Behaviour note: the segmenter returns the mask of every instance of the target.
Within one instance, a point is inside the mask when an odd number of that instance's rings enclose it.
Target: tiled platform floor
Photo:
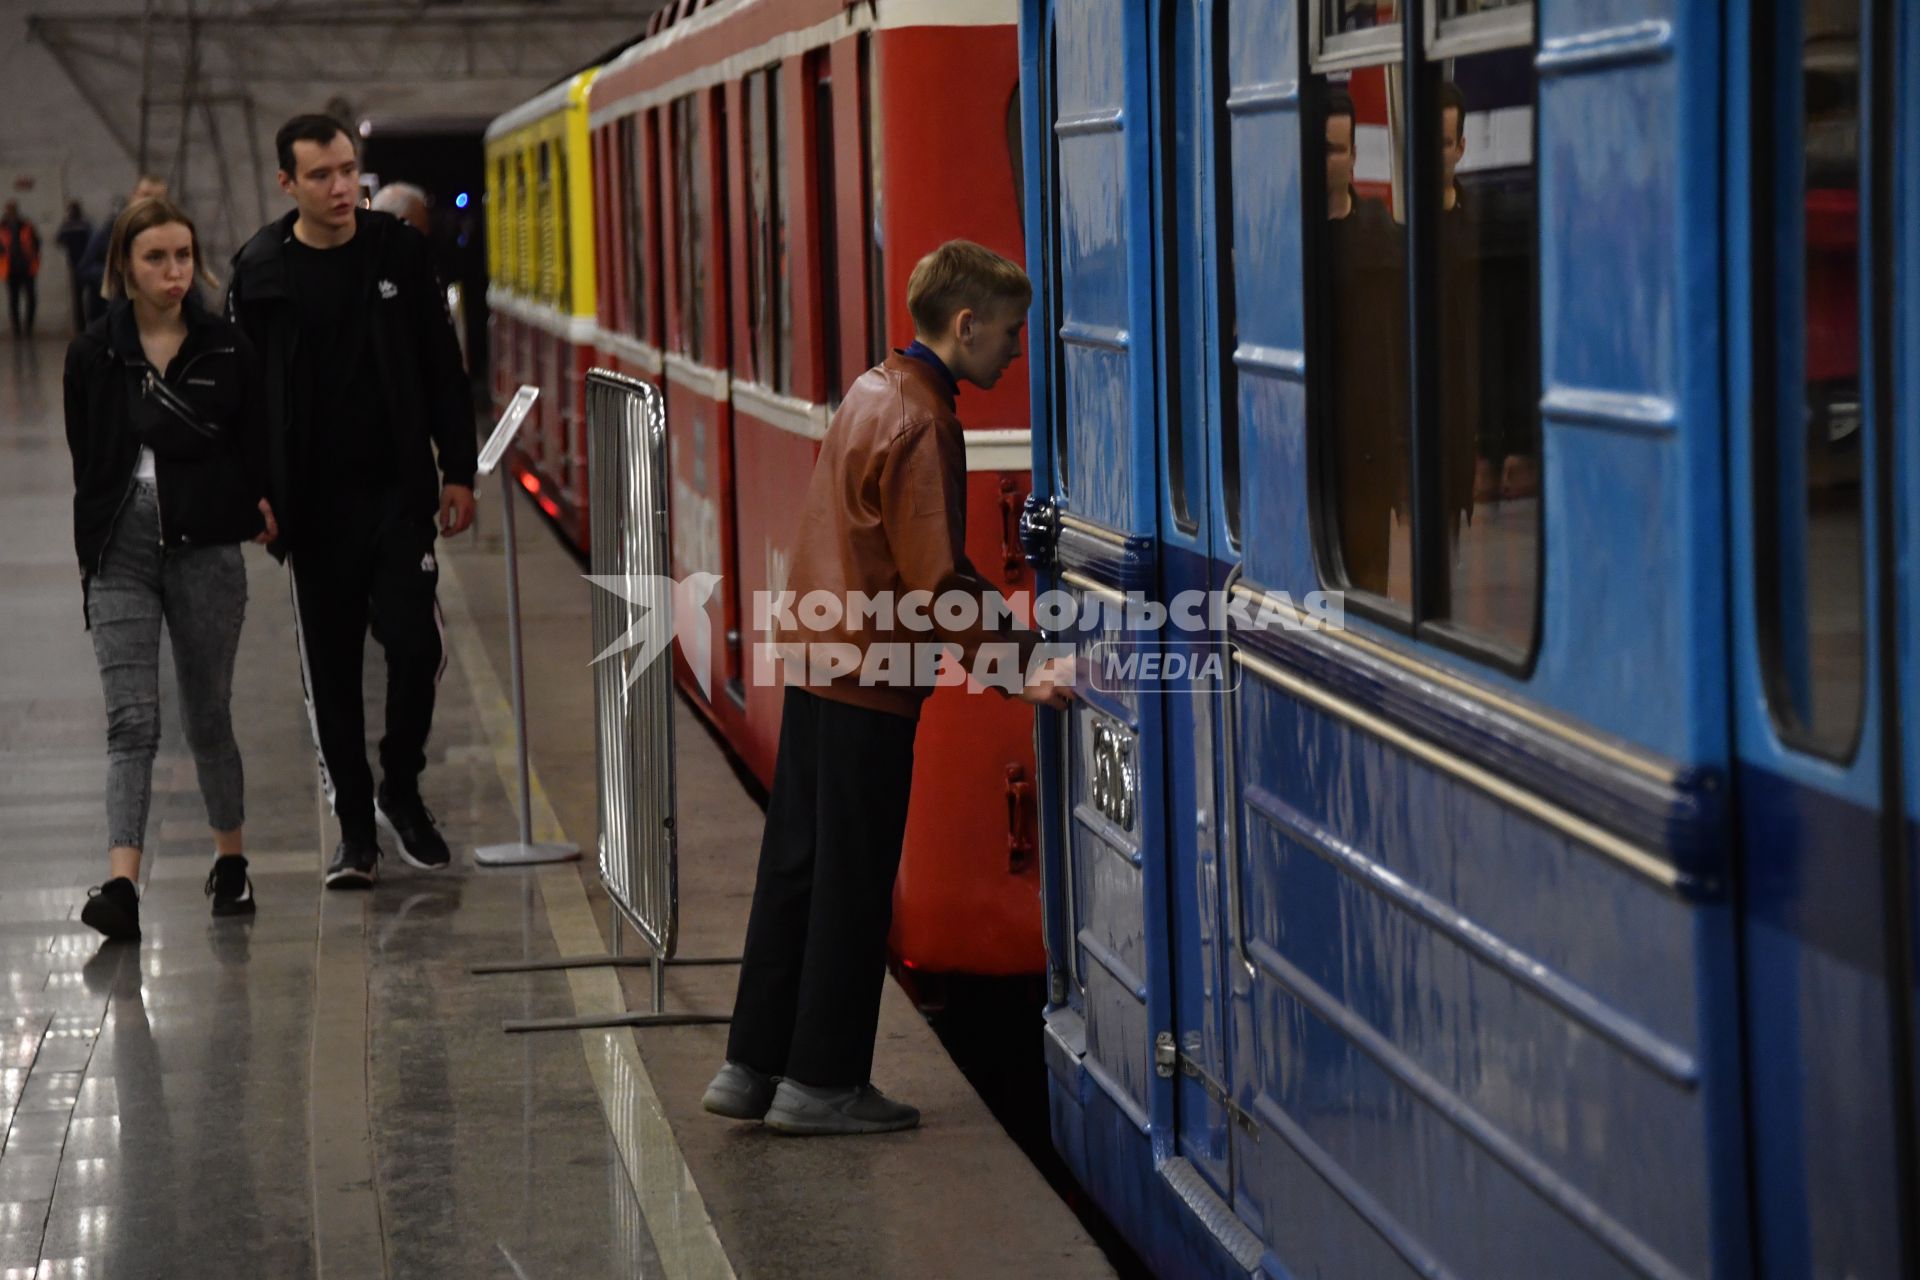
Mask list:
[[[86,888],[104,875],[103,712],[69,544],[70,476],[59,417],[60,345],[0,343],[0,1176],[0,1277],[278,1277],[901,1276],[1072,1276],[1109,1274],[1101,1255],[973,1095],[924,1024],[890,984],[882,1031],[880,1082],[926,1109],[921,1132],[853,1142],[794,1142],[703,1115],[697,1096],[724,1043],[724,1028],[502,1035],[501,1020],[644,1006],[645,980],[601,970],[475,978],[477,961],[603,950],[607,908],[589,867],[489,871],[472,865],[471,846],[512,837],[501,549],[496,511],[442,554],[453,656],[441,694],[425,792],[458,850],[454,869],[428,875],[389,858],[373,894],[324,894],[317,875],[333,836],[317,794],[282,569],[250,548],[250,601],[234,707],[248,774],[248,843],[261,911],[252,922],[210,920],[202,890],[210,845],[169,687],[145,879],[141,946],[102,948],[77,919]],[[541,831],[592,845],[594,806],[586,583],[528,508],[520,527]],[[680,758],[688,951],[738,951],[761,817],[703,731],[683,715]],[[727,1005],[731,970],[676,971],[669,997],[683,1007]]]

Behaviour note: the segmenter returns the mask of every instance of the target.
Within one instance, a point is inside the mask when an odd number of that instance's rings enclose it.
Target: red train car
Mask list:
[[[1019,184],[1017,39],[1009,0],[684,0],[658,15],[645,38],[601,69],[589,92],[599,360],[665,385],[670,421],[672,540],[676,573],[715,572],[722,582],[709,603],[718,644],[705,684],[680,670],[687,693],[762,781],[771,779],[782,690],[754,679],[756,593],[783,589],[799,505],[840,389],[913,334],[905,306],[905,279],[920,255],[960,235],[1024,260]],[[1033,771],[1030,710],[995,694],[947,688],[928,703],[918,741],[914,799],[897,891],[893,953],[915,971],[990,974],[1036,973],[1043,965],[1030,781]],[[961,400],[969,447],[968,553],[1008,593],[1031,588],[1014,525],[1030,482],[1026,380],[1012,377],[992,392],[968,391]]]

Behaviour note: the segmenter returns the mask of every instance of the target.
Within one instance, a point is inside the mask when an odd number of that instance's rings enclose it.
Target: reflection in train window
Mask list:
[[[770,225],[776,365],[772,385],[783,393],[792,390],[793,313],[791,260],[788,245],[788,178],[787,151],[789,140],[784,108],[785,101],[780,68],[776,66],[768,71],[769,124],[768,129],[773,168],[770,191],[771,218]]]
[[[745,121],[747,248],[745,262],[748,348],[743,372],[750,380],[771,385],[775,342],[772,302],[771,162],[769,138],[768,79],[771,71],[749,73],[743,87]]]
[[[834,142],[833,86],[830,55],[822,49],[807,56],[805,75],[812,82],[814,133],[810,163],[814,175],[817,204],[815,223],[817,239],[815,280],[822,306],[809,308],[810,314],[823,318],[815,322],[821,360],[825,375],[825,399],[830,411],[837,408],[841,397],[838,243],[837,176]]]
[[[1401,115],[1388,104],[1400,91],[1402,76],[1382,52],[1378,63],[1317,79],[1322,165],[1309,174],[1307,190],[1321,192],[1324,214],[1309,216],[1311,242],[1319,244],[1317,277],[1311,284],[1309,323],[1317,331],[1308,396],[1319,425],[1322,507],[1330,512],[1336,581],[1410,608],[1409,397],[1407,368],[1407,240],[1397,138],[1390,138],[1389,121],[1398,129]]]
[[[1452,60],[1451,78],[1438,82],[1432,107],[1442,157],[1433,318],[1444,528],[1449,540],[1445,594],[1432,611],[1462,630],[1521,654],[1529,649],[1537,610],[1540,519],[1536,255],[1531,48],[1527,46]]]
[[[709,160],[705,147],[701,104],[697,95],[689,94],[673,101],[671,108],[675,186],[675,218],[676,290],[678,303],[680,350],[689,358],[698,362],[704,355],[705,306],[710,249],[707,209],[709,194]]]
[[[746,373],[754,380],[782,393],[791,387],[792,306],[786,235],[784,128],[780,67],[776,65],[746,77],[744,91],[748,215],[747,284],[749,350]]]
[[[1804,5],[1782,4],[1784,23],[1799,32],[1780,52],[1774,93],[1766,97],[1776,125],[1754,129],[1761,188],[1754,203],[1778,220],[1771,234],[1755,234],[1764,262],[1756,297],[1771,300],[1772,316],[1760,329],[1756,514],[1759,537],[1772,540],[1759,559],[1757,588],[1772,715],[1785,736],[1802,746],[1837,757],[1850,755],[1862,725],[1865,685],[1865,621],[1860,352],[1860,13],[1857,5],[1808,0]]]
[[[645,205],[648,185],[642,177],[648,153],[637,116],[621,118],[616,135],[617,171],[623,178],[619,233],[623,247],[624,274],[619,282],[625,293],[626,314],[624,328],[630,335],[644,341],[650,333],[649,286],[652,273],[648,268],[646,252],[649,211]]]
[[[1387,24],[1391,7],[1324,2],[1347,26],[1322,28],[1321,50],[1338,54],[1337,65],[1312,81],[1319,147],[1308,147],[1307,189],[1324,199],[1325,214],[1309,219],[1308,235],[1319,245],[1310,298],[1310,402],[1315,422],[1323,530],[1334,581],[1385,603],[1389,615],[1414,624],[1424,634],[1512,664],[1523,662],[1537,633],[1540,536],[1539,383],[1531,9],[1517,25],[1512,7],[1456,0],[1442,16],[1489,19],[1470,30],[1478,53],[1435,60],[1420,68],[1413,93],[1394,42],[1356,53],[1339,38]],[[1419,270],[1418,329],[1409,318],[1409,271]],[[1425,261],[1414,264],[1414,231],[1420,232]],[[1415,162],[1408,139],[1433,150]]]

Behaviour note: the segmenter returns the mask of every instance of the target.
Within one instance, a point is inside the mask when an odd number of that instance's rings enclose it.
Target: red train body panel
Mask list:
[[[601,70],[589,91],[597,328],[570,366],[574,387],[589,360],[662,384],[668,401],[674,572],[721,575],[708,606],[717,643],[704,686],[682,662],[677,673],[691,699],[763,783],[773,771],[783,690],[755,677],[756,593],[782,590],[802,497],[839,390],[913,333],[905,304],[906,277],[921,254],[959,235],[1025,260],[1011,114],[1017,112],[1017,46],[1012,6],[1000,0],[909,0],[848,6],[840,0],[722,0],[657,19],[647,38]],[[1033,856],[1031,711],[994,693],[943,688],[927,704],[917,741],[914,795],[896,896],[893,953],[918,971],[1013,975],[1042,969],[1037,861]],[[993,391],[964,390],[959,411],[969,430],[968,551],[979,569],[1008,593],[1032,588],[1015,539],[1015,519],[1029,486],[1025,378],[1010,378]],[[572,509],[573,477],[543,418],[522,481],[552,499],[548,511],[585,546],[585,514]],[[496,395],[509,394],[521,375],[498,364]]]

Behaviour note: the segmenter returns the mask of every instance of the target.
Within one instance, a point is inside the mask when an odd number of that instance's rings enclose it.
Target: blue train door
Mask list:
[[[1052,156],[1035,162],[1048,193],[1034,213],[1030,243],[1047,246],[1032,343],[1053,343],[1052,360],[1036,362],[1037,419],[1052,424],[1037,448],[1054,585],[1086,606],[1136,598],[1168,611],[1155,634],[1105,627],[1081,635],[1083,703],[1069,716],[1041,716],[1039,752],[1049,848],[1049,948],[1055,974],[1050,1043],[1063,1084],[1084,1077],[1085,1132],[1061,1135],[1085,1178],[1115,1180],[1106,1203],[1126,1202],[1133,1169],[1152,1168],[1192,1206],[1219,1205],[1216,1222],[1249,1267],[1259,1259],[1259,1241],[1231,1220],[1233,1131],[1252,1122],[1233,1101],[1221,820],[1224,689],[1238,674],[1212,627],[1211,605],[1238,553],[1234,496],[1238,483],[1221,368],[1234,344],[1220,317],[1235,315],[1215,193],[1216,147],[1227,144],[1217,104],[1259,126],[1278,172],[1288,172],[1285,95],[1263,81],[1284,78],[1283,0],[1243,0],[1237,10],[1248,47],[1279,69],[1232,102],[1213,78],[1227,68],[1228,7],[1213,0],[1037,0],[1027,11],[1028,58],[1051,73],[1029,89],[1028,111],[1051,126]],[[1298,369],[1262,346],[1255,382],[1298,387]],[[1244,253],[1298,255],[1290,229],[1262,227]],[[1273,314],[1277,298],[1241,307],[1241,317]]]
[[[1049,506],[1050,566],[1041,584],[1069,595],[1079,617],[1155,591],[1157,508],[1150,76],[1143,7],[1125,0],[1033,0],[1022,39],[1044,42],[1042,84],[1028,84],[1029,109],[1051,124],[1049,154],[1035,159],[1046,192],[1032,213],[1045,270],[1031,324],[1035,352],[1051,347],[1051,359],[1037,360],[1035,497]],[[1049,1045],[1062,1081],[1084,1084],[1106,1122],[1087,1125],[1089,1145],[1164,1131],[1169,1095],[1154,1066],[1153,1027],[1166,1025],[1166,971],[1151,960],[1165,953],[1163,754],[1160,698],[1130,685],[1098,680],[1069,714],[1041,714],[1037,731],[1048,869],[1048,948],[1054,970]],[[1119,1169],[1122,1153],[1108,1146],[1111,1159],[1091,1161]],[[1102,634],[1084,636],[1083,653],[1098,647]]]
[[[1730,109],[1751,112],[1752,130],[1731,129],[1735,189],[1729,201],[1734,251],[1750,250],[1753,272],[1731,271],[1733,314],[1751,321],[1729,333],[1733,376],[1734,653],[1750,1127],[1753,1140],[1756,1256],[1766,1277],[1914,1274],[1920,1246],[1915,1056],[1915,817],[1920,796],[1920,590],[1920,413],[1916,413],[1920,186],[1920,87],[1893,72],[1920,56],[1920,13],[1893,2],[1783,0],[1753,7],[1749,38],[1752,80]]]

